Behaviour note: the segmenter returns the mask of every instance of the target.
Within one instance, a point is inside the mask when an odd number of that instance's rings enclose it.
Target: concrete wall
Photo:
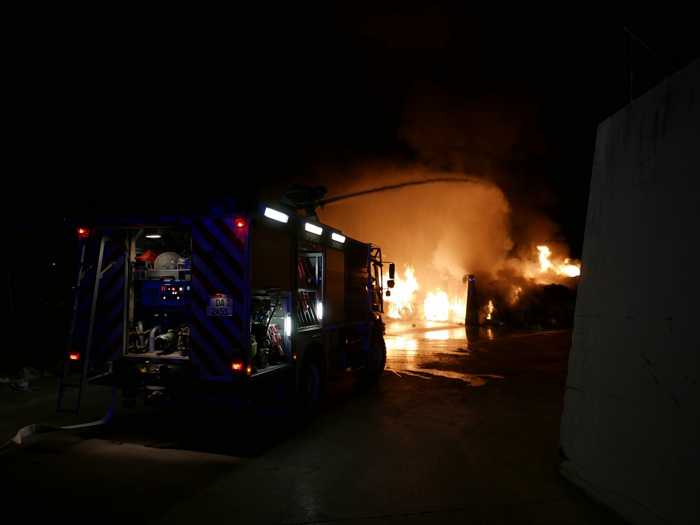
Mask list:
[[[564,474],[634,523],[699,523],[700,466],[699,453],[700,394],[698,386],[700,343],[700,144],[700,61],[695,62],[602,123],[598,130],[585,235],[582,276],[579,284],[573,341],[561,429]]]

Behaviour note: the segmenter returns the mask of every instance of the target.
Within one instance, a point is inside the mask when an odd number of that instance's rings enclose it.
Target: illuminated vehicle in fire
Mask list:
[[[345,371],[359,370],[372,379],[380,376],[385,364],[381,248],[352,239],[335,229],[280,207],[261,206],[252,212],[219,211],[205,216],[149,219],[99,226],[82,226],[77,229],[80,263],[65,369],[58,394],[58,410],[78,411],[86,384],[93,382],[109,383],[123,392],[124,401],[189,398],[199,395],[237,403],[257,380],[292,382],[307,409],[316,405],[325,383]],[[65,395],[71,389],[76,395]]]

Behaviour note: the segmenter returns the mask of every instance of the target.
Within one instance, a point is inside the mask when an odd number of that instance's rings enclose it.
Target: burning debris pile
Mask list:
[[[479,324],[506,324],[520,326],[545,325],[549,326],[568,325],[573,315],[573,307],[575,280],[580,274],[580,263],[567,258],[551,261],[551,249],[545,245],[536,246],[539,259],[537,266],[530,262],[521,263],[520,275],[513,275],[506,271],[500,273],[500,278],[490,279],[486,276],[476,296]],[[445,290],[439,288],[423,291],[416,276],[415,268],[407,264],[395,279],[395,286],[385,300],[387,317],[402,320],[420,319],[431,321],[465,322],[467,305],[466,275],[461,286],[455,284],[450,294]],[[387,279],[385,275],[385,289]]]
[[[478,286],[474,298],[479,324],[506,324],[514,326],[560,326],[568,324],[572,318],[576,284],[580,273],[580,262],[569,258],[566,246],[550,240],[556,237],[556,226],[541,217],[525,227],[516,242],[511,238],[511,224],[515,219],[505,196],[497,186],[487,181],[465,178],[463,183],[446,183],[372,194],[328,205],[320,210],[321,219],[338,224],[353,237],[375,239],[383,248],[385,259],[398,263],[395,286],[385,298],[385,313],[391,319],[464,322],[467,306],[467,275],[474,275]],[[360,176],[346,192],[373,186]],[[383,174],[382,180],[406,180],[407,174],[403,172]],[[441,174],[410,173],[407,178],[434,176]]]

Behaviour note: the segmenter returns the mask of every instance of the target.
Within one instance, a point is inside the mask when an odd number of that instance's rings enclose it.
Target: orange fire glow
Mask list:
[[[519,300],[522,293],[523,289],[521,286],[514,286],[511,292],[510,300],[510,304],[515,305]]]
[[[464,323],[466,308],[466,287],[458,287],[450,293],[440,288],[423,291],[413,266],[405,265],[403,272],[397,271],[394,288],[389,289],[387,285],[388,276],[384,276],[384,288],[392,293],[385,297],[385,314],[392,319],[422,319],[428,321]],[[556,282],[563,277],[577,277],[580,273],[580,265],[567,258],[558,260],[552,256],[552,250],[547,245],[538,245],[536,249],[538,257],[538,263],[527,262],[522,265],[523,276],[539,283],[547,283]],[[523,293],[523,286],[513,285],[510,292],[509,302],[512,306],[518,303]],[[493,321],[496,309],[494,300],[490,299],[483,310],[486,321]]]
[[[489,300],[487,307],[487,312],[486,319],[488,320],[492,320],[492,317],[495,310],[495,307],[493,303],[493,300]]]
[[[412,317],[415,311],[415,293],[419,288],[418,281],[416,280],[414,268],[410,266],[406,266],[403,273],[403,277],[397,272],[394,280],[395,284],[394,288],[387,288],[388,275],[384,275],[384,289],[391,291],[391,295],[385,297],[386,311],[388,316],[393,319],[406,319]]]
[[[551,249],[545,245],[539,245],[537,247],[539,263],[539,273],[544,274],[550,272],[560,276],[577,277],[580,275],[580,264],[573,263],[566,257],[562,263],[553,263],[550,258],[552,254]]]
[[[440,289],[436,289],[427,293],[423,304],[424,316],[425,320],[438,321],[464,322],[466,307],[466,300],[456,297],[450,298],[447,293]]]
[[[384,288],[391,291],[391,295],[385,297],[385,311],[387,316],[393,319],[409,319],[419,317],[429,321],[441,321],[464,322],[466,307],[466,288],[463,297],[455,296],[450,297],[447,292],[437,288],[427,292],[424,297],[421,305],[419,295],[420,286],[415,274],[414,267],[406,266],[402,274],[398,272],[394,279],[395,283],[394,288],[390,289],[387,286],[388,277],[385,276]]]
[[[449,301],[447,293],[440,290],[427,293],[424,302],[424,316],[426,320],[437,321],[446,321],[449,317]]]

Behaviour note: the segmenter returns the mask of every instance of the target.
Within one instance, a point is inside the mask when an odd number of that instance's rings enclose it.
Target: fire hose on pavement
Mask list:
[[[43,424],[31,424],[19,429],[13,437],[0,446],[0,452],[12,447],[21,447],[33,436],[55,432],[64,431],[74,431],[95,428],[106,425],[112,420],[114,413],[116,401],[116,396],[113,390],[112,401],[108,410],[104,417],[98,420],[79,424],[62,426]]]

